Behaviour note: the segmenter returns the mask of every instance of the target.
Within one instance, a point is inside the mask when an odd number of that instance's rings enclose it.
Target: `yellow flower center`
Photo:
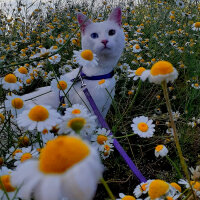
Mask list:
[[[81,118],[78,117],[76,118],[74,118],[68,121],[67,126],[69,127],[76,132],[78,132],[83,128],[86,123],[86,120],[85,119],[80,117]]]
[[[135,71],[135,75],[139,76],[143,75],[142,74],[146,69],[144,67],[140,67]]]
[[[14,107],[16,109],[21,109],[23,107],[24,103],[22,99],[20,98],[15,98],[11,101],[12,107]]]
[[[4,175],[0,177],[1,182],[0,187],[0,189],[5,190],[7,192],[11,192],[15,191],[15,189],[11,184],[10,177],[11,179],[10,175]]]
[[[105,79],[103,79],[99,81],[98,84],[100,85],[105,83]]]
[[[108,152],[110,151],[110,146],[106,144],[105,146],[104,144],[104,150]]]
[[[139,122],[141,123],[138,123],[138,129],[143,132],[146,132],[148,129],[149,128],[147,124],[143,122]]]
[[[106,142],[108,138],[106,137],[108,136],[103,135],[98,135],[97,137],[97,141],[100,145],[104,144],[105,140]]]
[[[137,43],[135,46],[135,47],[137,50],[141,48],[140,47]]]
[[[17,153],[21,153],[23,151],[20,149],[16,149],[12,154],[13,158]]]
[[[169,196],[168,197],[167,195],[166,200],[173,200],[173,198]]]
[[[27,79],[26,82],[28,84],[32,83],[31,82],[31,79]]]
[[[126,196],[121,199],[123,200],[136,200],[133,196],[127,195]]]
[[[166,75],[172,73],[174,70],[173,66],[170,62],[164,61],[159,61],[155,63],[152,67],[150,71],[153,76],[162,75]]]
[[[93,52],[90,50],[85,50],[81,52],[81,57],[86,60],[91,61],[93,60]]]
[[[161,151],[163,149],[163,145],[157,145],[159,146],[155,146],[157,147],[155,148],[157,152]]]
[[[195,190],[200,191],[200,182],[196,181],[197,182],[193,181],[190,181],[191,184]]]
[[[27,74],[28,72],[28,71],[25,67],[21,67],[17,70],[22,74]]]
[[[47,144],[41,151],[39,162],[39,167],[42,172],[47,173],[63,173],[74,165],[86,158],[89,155],[90,151],[89,147],[80,139],[72,136],[58,136],[56,139],[50,140]]]
[[[72,114],[80,114],[81,113],[80,109],[74,109],[72,112]]]
[[[5,119],[5,117],[1,112],[0,114],[0,123],[3,123]]]
[[[28,116],[31,120],[36,121],[44,121],[49,117],[49,113],[47,109],[44,107],[40,105],[37,105],[33,107],[29,112]]]
[[[161,180],[154,180],[154,182],[153,180],[149,186],[149,190],[148,192],[151,199],[154,199],[159,198],[168,192],[169,188],[169,186],[165,181]]]
[[[68,86],[66,82],[64,81],[59,81],[57,85],[57,88],[61,90],[63,90],[67,89]]]
[[[200,22],[196,22],[195,25],[196,28],[200,28]]]
[[[20,158],[21,162],[23,162],[31,158],[32,158],[32,154],[30,153],[25,153],[21,156],[21,160]]]
[[[142,191],[146,191],[147,187],[146,189],[147,183],[141,185],[141,189]]]
[[[181,188],[177,183],[173,182],[171,183],[170,184],[170,185],[180,192],[181,192]]]
[[[197,83],[194,84],[196,88],[197,87],[200,85]]]
[[[17,81],[17,79],[15,75],[13,74],[9,74],[5,76],[4,79],[6,82],[11,83],[16,83]]]
[[[48,131],[49,130],[45,129],[42,131],[42,135],[43,133],[44,135],[48,133]]]

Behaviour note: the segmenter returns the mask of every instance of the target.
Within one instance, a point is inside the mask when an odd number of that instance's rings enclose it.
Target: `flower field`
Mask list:
[[[26,200],[30,199],[39,200],[131,200],[140,199],[151,200],[200,199],[200,15],[200,2],[196,0],[170,0],[166,1],[146,0],[135,2],[122,0],[117,3],[113,1],[88,2],[54,1],[35,1],[17,0],[10,3],[2,3],[0,10],[0,166],[0,200]],[[82,49],[81,42],[87,45],[86,30],[91,24],[101,22],[102,30],[108,25],[104,25],[105,19],[111,28],[108,32],[109,38],[115,37],[121,31],[122,36],[115,40],[116,52],[121,48],[121,44],[125,43],[123,52],[114,70],[109,73],[88,75],[84,70],[89,66],[93,70],[97,68],[105,57],[101,57],[90,49]],[[83,88],[87,87],[96,101],[96,108]],[[89,39],[97,41],[100,33],[95,28]],[[100,41],[106,49],[112,39],[104,40]],[[106,117],[104,122],[97,109]],[[102,106],[105,99],[104,95],[109,98]],[[112,84],[115,89],[115,96],[113,92]],[[78,96],[73,96],[74,90]],[[105,111],[100,109],[105,106]],[[78,104],[75,98],[79,98]]]

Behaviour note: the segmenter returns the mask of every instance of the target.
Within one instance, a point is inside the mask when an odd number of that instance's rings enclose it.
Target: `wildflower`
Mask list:
[[[200,89],[200,85],[198,83],[194,83],[190,85],[192,86],[192,87],[196,89]]]
[[[78,104],[73,104],[72,107],[67,108],[65,112],[65,115],[71,115],[78,116],[84,113],[88,113],[88,111],[86,107],[82,105]]]
[[[132,129],[134,133],[139,135],[140,137],[147,138],[152,137],[155,131],[154,127],[156,126],[153,123],[152,125],[153,120],[149,120],[148,117],[142,116],[139,117],[137,117],[133,119],[133,124],[131,124]]]
[[[149,81],[154,83],[159,84],[164,81],[169,82],[169,81],[173,82],[178,76],[178,72],[177,71],[170,62],[164,61],[157,61],[152,67],[150,71],[149,80]]]
[[[148,185],[149,181],[145,182],[143,182],[136,186],[136,187],[133,192],[133,193],[137,198],[141,196],[142,194],[146,194],[148,191]]]
[[[12,170],[8,169],[8,168],[3,166],[0,170],[0,180],[1,184],[0,185],[0,199],[2,200],[6,200],[8,199],[4,191],[5,190],[10,200],[11,199],[18,199],[18,195],[16,196],[15,197],[16,193],[16,189],[11,182]]]
[[[113,150],[114,146],[108,141],[107,141],[102,144],[104,145],[101,145],[99,149],[102,153],[101,152],[101,157],[104,159],[108,158],[111,152],[111,151],[115,151]]]
[[[4,123],[5,119],[5,117],[1,112],[0,114],[0,124]]]
[[[177,191],[181,192],[181,188],[177,183],[173,182],[169,184],[177,190]]]
[[[13,74],[8,74],[3,78],[2,83],[3,86],[2,87],[7,90],[13,91],[14,90],[18,91],[21,85],[22,87],[22,84],[21,83],[17,81],[17,77]]]
[[[134,53],[138,53],[142,51],[142,50],[139,45],[140,44],[135,44],[133,47],[133,51]]]
[[[197,22],[192,25],[192,30],[196,31],[200,31],[200,22]]]
[[[85,200],[92,199],[96,190],[97,183],[102,174],[103,168],[100,162],[100,160],[95,148],[91,147],[89,144],[78,137],[72,136],[58,136],[58,137],[48,142],[45,147],[41,151],[39,161],[35,160],[29,160],[25,162],[18,166],[15,172],[13,172],[12,180],[13,184],[19,187],[19,196],[23,199],[30,199],[32,194],[35,199],[39,199],[58,200],[63,198],[81,200]]]
[[[189,168],[192,174],[191,178],[194,180],[199,180],[200,176],[200,166],[196,166],[196,169],[192,168],[194,167]]]
[[[29,159],[33,158],[37,158],[38,156],[38,152],[36,150],[32,150],[31,147],[26,147],[28,148],[23,147],[21,150],[21,152],[16,153],[14,157],[15,161],[16,160],[14,164],[16,166],[17,166],[26,161]]]
[[[110,79],[109,81],[104,79],[100,79],[102,80],[98,81],[96,88],[98,89],[101,88],[106,88],[110,85],[109,84]],[[114,78],[111,79],[114,81]]]
[[[58,54],[55,55],[48,58],[48,59],[51,64],[56,64],[60,62],[61,58],[62,57]]]
[[[128,195],[122,194],[124,193],[119,193],[119,197],[121,197],[116,199],[117,200],[136,200],[135,197]]]
[[[51,81],[51,87],[53,91],[57,93],[59,92],[60,95],[64,95],[69,89],[72,84],[72,82],[65,76],[61,76],[58,80],[54,79]]]
[[[17,77],[22,80],[23,80],[27,77],[28,73],[28,71],[26,67],[20,66],[22,67],[17,68],[14,72],[14,73],[16,76]]]
[[[181,8],[184,8],[185,6],[183,1],[181,0],[176,0],[176,5]]]
[[[20,114],[24,109],[24,100],[19,96],[12,94],[12,96],[6,96],[7,100],[5,102],[5,107],[8,112],[10,110],[12,115],[16,116]]]
[[[168,152],[168,149],[163,145],[157,145],[155,149],[155,156],[157,157],[161,156],[162,157],[166,156]]]
[[[143,81],[144,81],[148,78],[149,74],[149,70],[147,70],[143,67],[139,67],[137,70],[133,70],[131,74],[127,76],[130,77],[134,77],[133,80],[135,81],[139,79],[139,78]]]
[[[94,135],[92,135],[91,140],[92,141],[94,146],[98,149],[100,149],[100,147],[105,143],[103,142],[113,143],[112,135],[110,135],[110,131],[105,129],[106,128],[98,128],[97,131],[98,132]]]
[[[89,113],[81,113],[81,114],[77,116],[75,115],[69,115],[65,114],[62,119],[64,120],[59,124],[59,132],[60,134],[67,133],[80,133],[81,135],[85,135],[90,134],[95,130],[96,126],[96,116],[94,116]]]
[[[39,105],[35,105],[33,104],[28,106],[29,109],[28,110],[24,110],[17,118],[17,122],[19,126],[20,127],[24,127],[31,131],[32,129],[33,131],[36,127],[39,132],[40,132],[45,129],[45,128],[49,130],[58,123],[60,123],[60,117],[59,113],[55,112],[57,111],[53,109],[49,106]]]
[[[76,62],[80,65],[84,67],[88,66],[92,66],[93,67],[97,66],[98,62],[97,64],[98,58],[96,57],[96,53],[95,55],[91,50],[87,49],[87,50],[74,51],[74,56],[73,56],[76,60]]]

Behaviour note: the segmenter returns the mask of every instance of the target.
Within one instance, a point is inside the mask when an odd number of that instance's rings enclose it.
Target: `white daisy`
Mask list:
[[[60,114],[55,110],[50,107],[51,106],[37,105],[32,104],[27,106],[30,108],[28,110],[24,110],[17,118],[17,122],[19,127],[25,127],[30,131],[35,129],[35,128],[40,132],[45,129],[46,129],[50,130],[52,127],[61,122],[60,118]]]
[[[91,66],[94,67],[98,65],[97,60],[98,62],[98,57],[97,59],[96,54],[94,54],[91,50],[87,49],[88,50],[73,51],[74,52],[74,56],[73,56],[77,63],[82,66],[85,67]]]
[[[176,80],[178,76],[178,72],[177,71],[170,62],[164,61],[157,61],[152,67],[150,71],[149,77],[149,81],[154,83],[159,84],[164,81],[169,82],[174,82],[175,78]]]
[[[42,134],[42,138],[43,144],[45,144],[49,141],[57,137],[58,136],[56,136],[52,133],[48,132],[50,133]]]
[[[131,124],[132,129],[134,133],[139,135],[140,137],[147,138],[152,137],[155,131],[154,127],[156,126],[153,123],[152,125],[153,121],[154,120],[149,120],[148,117],[143,116],[137,117],[133,119],[133,124]]]
[[[192,87],[196,89],[200,89],[200,85],[198,83],[194,83],[190,85],[192,86]]]
[[[133,47],[133,51],[134,53],[138,53],[142,51],[141,46],[140,48],[139,44],[135,44]]]
[[[25,162],[18,166],[15,172],[13,172],[12,181],[13,185],[19,187],[19,196],[23,199],[30,199],[33,194],[34,199],[41,200],[47,199],[50,200],[58,200],[63,198],[81,200],[85,200],[92,199],[95,193],[97,186],[98,181],[101,176],[103,171],[103,167],[100,162],[99,156],[95,148],[91,147],[89,144],[78,137],[72,136],[58,136],[58,137],[48,142],[45,147],[41,151],[39,161],[35,160],[29,160]]]
[[[200,31],[200,22],[197,22],[192,25],[192,30],[196,31]]]
[[[133,193],[136,197],[137,198],[141,196],[142,194],[146,194],[148,192],[148,188],[147,187],[150,181],[146,181],[148,182],[143,182],[136,186],[136,187],[133,192]]]
[[[127,76],[129,77],[133,77],[134,82],[135,81],[139,79],[139,78],[143,81],[144,81],[148,78],[150,71],[151,70],[147,70],[143,67],[140,67],[136,70],[129,70],[129,72],[132,72]]]
[[[75,115],[67,115],[67,114],[63,116],[63,123],[62,121],[59,125],[59,129],[60,128],[58,133],[61,134],[65,133],[70,134],[80,133],[82,136],[86,135],[90,135],[95,129],[97,124],[96,123],[96,116],[92,115],[89,113],[82,113],[77,116]]]
[[[26,67],[20,66],[22,67],[17,68],[14,72],[15,76],[22,80],[22,81],[27,78],[28,74],[28,71]]]
[[[108,81],[106,79],[102,79],[100,80],[99,80],[96,87],[97,89],[102,88],[107,88],[109,85]]]
[[[59,93],[63,96],[64,95],[63,92],[66,93],[69,89],[72,84],[72,82],[65,76],[61,76],[58,80],[58,81],[55,79],[54,78],[51,82],[51,87],[54,92]]]
[[[23,81],[24,85],[29,86],[31,85],[33,80],[32,80],[31,76],[27,76]]]
[[[2,83],[1,83],[3,88],[7,90],[13,91],[14,90],[18,91],[22,85],[18,80],[17,82],[17,77],[13,74],[8,74],[2,79]]]
[[[58,54],[54,55],[48,58],[49,62],[52,64],[56,64],[60,62],[61,58],[62,57]]]
[[[108,158],[110,155],[111,151],[115,151],[112,149],[114,148],[113,144],[109,143],[109,141],[105,141],[107,142],[104,142],[104,144],[100,146],[99,151],[101,151],[101,157],[104,159]]]
[[[113,137],[114,136],[110,135],[110,130],[106,130],[105,128],[98,128],[97,131],[97,133],[93,135],[92,134],[91,140],[93,143],[92,142],[93,146],[94,146],[98,149],[100,150],[101,146],[104,145],[104,142],[113,143]]]
[[[16,153],[14,157],[15,161],[16,160],[14,164],[16,166],[17,166],[26,161],[29,159],[34,158],[38,158],[39,155],[37,150],[35,148],[33,151],[31,147],[29,147],[25,148],[25,147],[21,149],[22,151],[23,152]]]
[[[88,109],[84,106],[79,104],[73,104],[72,107],[66,108],[65,115],[71,115],[78,116],[84,113],[88,113]]]
[[[6,200],[8,199],[6,195],[6,194],[7,192],[7,194],[9,198],[10,199],[14,200],[18,199],[17,191],[15,187],[12,185],[11,180],[12,173],[13,171],[9,169],[8,168],[3,166],[0,170],[0,179],[1,183],[3,186],[5,190],[5,191],[2,188],[2,186],[0,186],[0,199],[2,200]],[[4,192],[6,191],[6,193]],[[15,199],[14,197],[15,195]]]
[[[176,5],[181,8],[184,8],[185,6],[183,1],[181,0],[176,0]]]
[[[5,107],[8,112],[10,110],[12,115],[16,116],[20,114],[24,109],[24,99],[23,101],[22,97],[18,96],[19,95],[12,94],[12,96],[6,96],[7,100],[5,102]]]
[[[161,156],[162,157],[166,156],[168,152],[168,149],[163,145],[157,145],[155,149],[155,156],[157,157]]]

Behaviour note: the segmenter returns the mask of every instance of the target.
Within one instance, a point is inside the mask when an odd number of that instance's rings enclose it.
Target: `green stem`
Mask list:
[[[135,133],[127,135],[116,137],[112,137],[117,139],[129,137],[135,135]]]
[[[194,199],[197,200],[191,184],[190,183],[190,176],[188,170],[187,165],[184,159],[181,148],[179,142],[176,126],[174,121],[172,111],[170,102],[167,88],[167,84],[166,81],[164,81],[160,84],[162,85],[164,95],[166,102],[167,109],[169,114],[169,118],[171,123],[171,126],[173,130],[174,139],[178,153],[182,168],[185,174],[187,180],[190,185],[190,186]]]
[[[167,155],[166,157],[167,159],[170,163],[176,170],[179,177],[180,179],[182,176],[182,175],[179,169],[176,165],[173,160],[171,160]]]
[[[115,198],[107,183],[106,182],[103,177],[100,179],[100,180],[103,185],[105,188],[108,194],[112,200],[115,200]]]

